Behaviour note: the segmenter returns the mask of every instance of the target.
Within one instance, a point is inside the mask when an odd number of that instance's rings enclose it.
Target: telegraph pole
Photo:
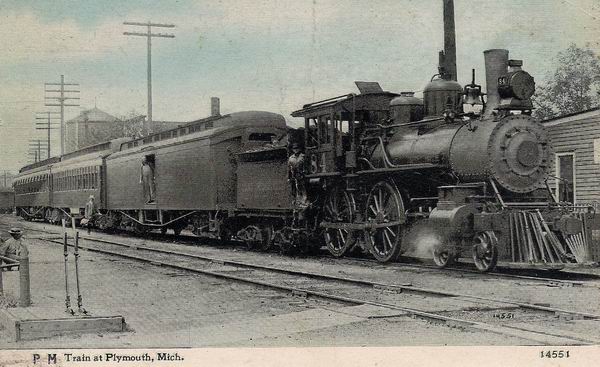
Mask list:
[[[46,124],[40,122],[36,123],[36,130],[47,130],[47,153],[48,159],[51,155],[51,130],[58,128],[54,127],[51,127],[57,125],[51,123],[51,119],[61,119],[58,116],[54,117],[50,116],[53,114],[58,114],[61,112],[51,111],[44,112],[38,112],[39,115],[46,115],[46,117],[38,116],[37,115],[36,120],[47,120]]]
[[[39,139],[31,139],[29,143],[30,153],[33,152],[35,153],[36,161],[41,161],[42,159],[42,149],[46,149],[45,142],[41,142],[43,141]]]
[[[127,36],[141,36],[147,38],[147,73],[148,95],[147,109],[148,123],[148,130],[153,132],[152,105],[152,89],[151,66],[151,41],[152,37],[169,38],[175,38],[174,34],[152,33],[152,27],[173,28],[176,26],[172,24],[163,24],[147,22],[146,23],[136,22],[123,22],[124,25],[147,27],[146,33],[136,32],[124,32],[123,34]]]
[[[61,75],[60,83],[45,83],[45,94],[46,92],[45,100],[54,100],[59,103],[46,103],[45,106],[51,106],[60,107],[60,129],[61,155],[64,155],[65,137],[64,114],[64,107],[76,107],[80,104],[68,103],[70,104],[64,102],[68,100],[79,100],[79,97],[73,97],[73,93],[81,93],[78,89],[79,85],[78,83],[64,83],[64,75]],[[61,89],[47,89],[53,87],[58,87]],[[65,89],[65,86],[70,86],[72,89]]]

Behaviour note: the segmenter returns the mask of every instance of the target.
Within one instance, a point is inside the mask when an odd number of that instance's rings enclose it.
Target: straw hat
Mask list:
[[[13,234],[22,234],[22,230],[19,228],[13,227],[15,228],[12,228],[7,232],[12,235]]]

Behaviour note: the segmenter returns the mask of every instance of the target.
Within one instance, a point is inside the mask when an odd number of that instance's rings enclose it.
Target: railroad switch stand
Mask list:
[[[79,256],[79,231],[75,232],[74,253],[75,271],[75,275],[77,295],[77,311],[79,314],[88,315],[88,311],[83,307],[83,301],[80,289],[79,270],[79,266],[78,262]],[[65,302],[66,312],[72,315],[75,315],[75,311],[73,309],[71,305],[71,301],[70,297],[68,277],[68,236],[65,231],[63,241],[65,269]]]

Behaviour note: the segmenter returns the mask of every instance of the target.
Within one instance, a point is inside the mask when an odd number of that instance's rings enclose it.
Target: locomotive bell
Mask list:
[[[473,105],[471,106],[478,105],[483,105],[483,103],[481,99],[481,88],[480,86],[476,87],[473,87],[469,85],[465,87],[465,95],[464,104]]]
[[[464,103],[472,106],[477,105],[483,105],[483,102],[481,98],[482,94],[480,85],[475,84],[475,68],[472,71],[472,83],[465,86],[464,91],[465,96],[463,104]]]

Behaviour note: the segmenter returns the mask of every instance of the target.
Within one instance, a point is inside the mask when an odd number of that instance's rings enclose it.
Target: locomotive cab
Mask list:
[[[389,124],[392,120],[390,118],[390,102],[399,95],[394,93],[386,92],[375,82],[355,82],[361,94],[348,94],[304,105],[302,109],[291,113],[295,117],[303,117],[305,121],[305,149],[308,177],[315,178],[341,175],[356,168],[359,163],[357,159],[357,149],[359,149],[359,138],[365,131]]]

